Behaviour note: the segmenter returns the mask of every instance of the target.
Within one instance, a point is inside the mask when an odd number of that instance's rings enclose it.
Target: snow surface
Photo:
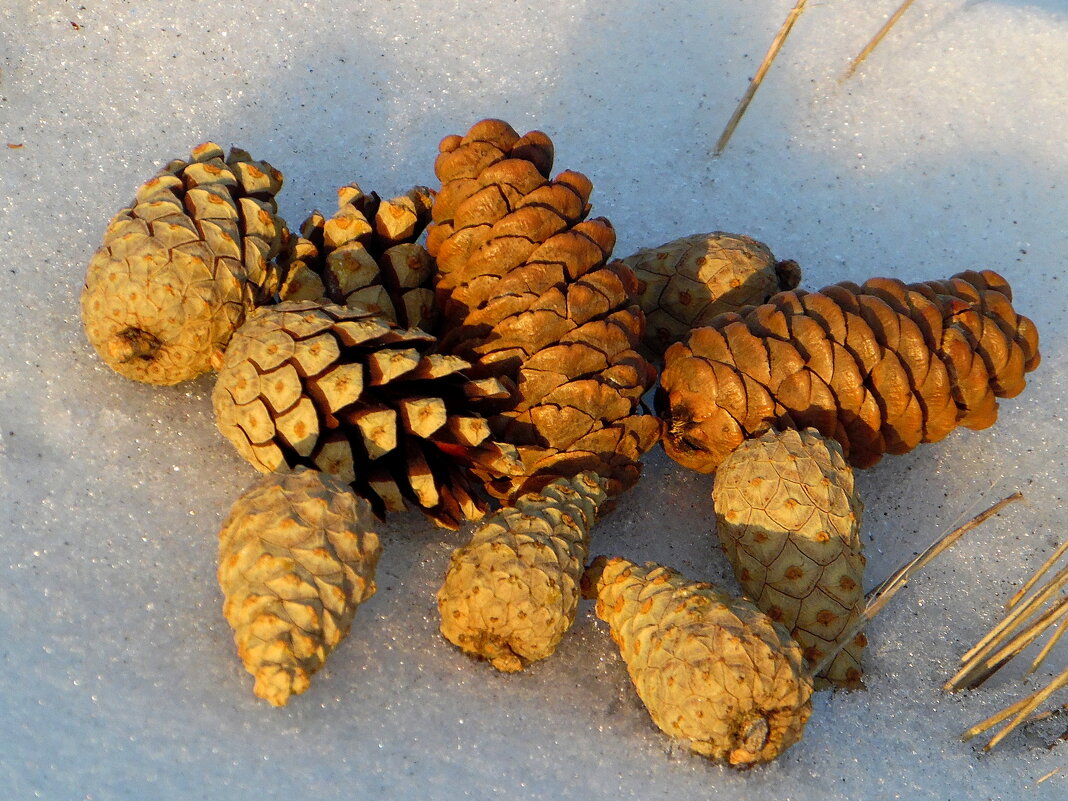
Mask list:
[[[962,652],[995,621],[999,605],[1065,536],[1068,297],[1068,4],[1063,0],[918,0],[853,79],[838,81],[847,63],[898,5],[898,0],[810,3],[722,158],[710,157],[712,146],[793,0],[691,3],[409,0],[378,3],[3,0],[0,4],[0,273],[8,294],[0,346],[0,793],[2,799],[562,799],[1063,799],[1068,797],[1068,743],[1047,749],[1064,728],[1064,718],[1020,730],[987,757],[956,735],[1024,693],[1017,664],[978,691],[948,697],[939,690]],[[504,676],[459,654],[437,635],[433,595],[459,533],[442,533],[412,513],[385,525],[379,590],[308,693],[277,710],[256,699],[236,657],[215,581],[215,532],[233,500],[256,476],[213,429],[208,378],[169,390],[139,386],[105,369],[83,338],[77,301],[85,266],[109,218],[161,164],[207,139],[243,147],[285,171],[282,211],[294,225],[313,207],[332,208],[335,187],[355,180],[384,194],[432,183],[437,140],[489,115],[548,132],[556,142],[557,169],[580,169],[595,181],[594,210],[615,222],[620,255],[688,233],[718,229],[750,234],[804,267],[806,287],[885,274],[918,281],[987,265],[1003,272],[1041,332],[1044,361],[1021,396],[1003,402],[996,427],[958,433],[860,474],[871,584],[960,518],[1019,488],[1028,497],[973,533],[914,582],[871,627],[866,692],[819,696],[803,741],[772,766],[740,773],[690,755],[656,731],[633,693],[620,660],[588,604],[558,654],[521,675]],[[696,577],[731,582],[712,537],[709,479],[681,470],[658,451],[647,456],[646,477],[595,533],[594,551],[664,561]],[[1068,665],[1063,644],[1033,684]]]

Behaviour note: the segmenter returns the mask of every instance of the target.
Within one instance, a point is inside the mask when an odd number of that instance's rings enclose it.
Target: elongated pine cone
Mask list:
[[[713,497],[719,538],[745,594],[767,615],[787,628],[802,649],[806,662],[812,667],[834,648],[864,611],[864,566],[860,529],[863,505],[854,487],[853,472],[844,459],[840,446],[812,429],[766,432],[758,438],[746,440],[722,462],[715,474]],[[861,685],[861,657],[867,639],[858,633],[817,678],[817,687],[827,683],[855,689]]]
[[[710,324],[717,315],[765,302],[773,293],[796,288],[802,272],[795,261],[777,261],[767,246],[749,237],[717,231],[680,238],[654,248],[643,249],[621,260],[633,269],[642,286],[639,302],[647,320],[642,353],[654,361],[661,361],[667,347],[675,342],[685,340],[692,329]]]
[[[656,406],[666,423],[664,450],[681,465],[709,473],[744,440],[772,428],[813,428],[838,441],[851,465],[871,467],[886,453],[905,453],[921,442],[938,442],[958,425],[981,430],[996,421],[998,397],[1015,397],[1025,386],[1024,374],[1039,365],[1038,334],[1031,320],[1014,312],[1008,283],[994,271],[962,272],[950,279],[908,285],[891,278],[873,278],[861,286],[845,282],[814,292],[794,291],[775,294],[768,303],[719,317],[713,325],[695,330],[686,343],[677,343],[667,350]]]
[[[798,741],[811,712],[812,684],[799,648],[782,625],[773,621],[745,598],[733,598],[711,584],[690,582],[674,570],[651,563],[639,565],[624,559],[598,557],[583,576],[583,595],[596,598],[596,615],[608,624],[636,690],[655,724],[668,735],[684,741],[694,752],[738,766],[769,762]]]
[[[508,396],[510,390],[497,379],[469,380],[462,372],[469,365],[459,357],[430,353],[436,340],[418,329],[400,329],[361,306],[349,308],[306,301],[289,301],[256,310],[235,334],[220,367],[212,401],[219,429],[254,467],[265,472],[305,465],[335,474],[370,501],[376,513],[404,510],[407,499],[443,526],[456,527],[466,518],[477,518],[488,505],[479,493],[484,483],[522,470],[514,447],[494,442],[487,422],[469,409],[473,398]]]
[[[550,656],[574,622],[579,604],[579,586],[588,553],[589,537],[599,505],[606,499],[600,479],[587,471],[575,477],[555,479],[536,493],[523,494],[512,505],[499,510],[478,524],[469,542],[453,552],[443,585],[437,595],[443,636],[468,654],[489,660],[496,669],[509,673],[523,669],[527,663]]]
[[[80,305],[87,337],[105,363],[125,377],[152,384],[172,385],[211,371],[213,355],[223,349],[249,309],[272,299],[282,280],[281,270],[273,261],[289,236],[285,222],[278,216],[275,196],[282,186],[282,174],[265,162],[253,161],[247,152],[233,149],[226,158],[218,144],[204,143],[193,150],[190,161],[174,160],[138,189],[135,201],[112,219],[104,235],[104,241],[89,263]]]
[[[554,148],[545,133],[532,132],[521,137],[503,121],[485,119],[464,135],[444,138],[435,168],[443,186],[434,201],[427,245],[438,266],[438,306],[442,313],[440,349],[472,362],[474,376],[496,376],[516,384],[517,394],[498,406],[490,421],[496,436],[519,447],[525,474],[490,488],[499,497],[509,500],[558,478],[590,469],[607,479],[609,496],[633,485],[640,474],[640,458],[659,438],[659,421],[639,410],[640,398],[654,378],[653,368],[636,351],[645,320],[635,301],[638,286],[632,270],[620,262],[607,262],[616,236],[606,219],[586,219],[592,185],[585,176],[568,170],[549,180]]]
[[[415,187],[404,195],[383,202],[376,193],[366,194],[354,183],[338,190],[338,211],[328,219],[316,210],[302,223],[300,235],[285,252],[282,260],[288,269],[286,280],[280,291],[281,300],[326,300],[339,305],[363,304],[404,328],[417,327],[431,333],[436,315],[433,286],[434,264],[424,247],[416,242],[430,220],[431,191],[425,187]]]
[[[302,468],[291,473],[266,475],[236,501],[220,532],[218,579],[225,598],[224,615],[234,631],[239,655],[249,673],[255,677],[254,693],[277,707],[286,704],[290,697],[304,692],[310,686],[310,679],[349,631],[358,606],[375,593],[374,576],[381,549],[368,505],[339,482],[319,472]]]

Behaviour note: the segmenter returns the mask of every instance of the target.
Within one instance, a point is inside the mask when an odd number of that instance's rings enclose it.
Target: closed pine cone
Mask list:
[[[280,292],[281,300],[328,300],[339,305],[361,304],[405,328],[417,327],[429,332],[433,329],[436,313],[432,286],[434,269],[428,253],[417,241],[430,219],[431,192],[425,187],[415,187],[404,195],[383,202],[376,193],[366,194],[354,183],[338,190],[338,211],[328,220],[316,210],[301,226],[301,234],[285,252],[283,261],[289,271]]]
[[[88,339],[106,364],[127,378],[164,386],[188,380],[211,370],[213,356],[225,346],[250,309],[273,299],[283,276],[273,261],[290,234],[278,214],[275,196],[282,186],[282,174],[265,162],[253,161],[247,152],[234,149],[224,158],[223,150],[212,142],[194,148],[190,161],[174,160],[138,189],[134,202],[114,216],[105,233],[103,245],[90,260],[81,301],[83,321]]]
[[[646,329],[642,341],[644,355],[656,362],[661,361],[666,348],[675,342],[685,340],[692,329],[708,325],[717,315],[764,302],[774,293],[795,288],[800,280],[800,269],[794,261],[777,261],[767,246],[749,237],[721,232],[685,236],[654,248],[643,249],[621,260],[633,269],[642,286],[639,302],[646,316]]]
[[[483,120],[464,135],[443,139],[435,169],[443,185],[434,202],[426,246],[437,262],[442,351],[458,355],[473,363],[473,375],[507,378],[517,386],[517,393],[489,419],[497,437],[518,446],[525,474],[490,489],[505,500],[539,488],[554,478],[591,470],[607,478],[609,496],[633,485],[640,473],[640,458],[659,438],[659,421],[639,410],[640,398],[654,378],[653,368],[635,351],[645,322],[636,301],[638,285],[631,269],[620,262],[607,262],[616,236],[606,219],[586,219],[592,185],[582,174],[566,171],[549,180],[553,157],[552,143],[544,133],[532,132],[521,137],[503,121]]]
[[[997,415],[996,397],[1013,397],[1025,388],[1024,374],[1039,365],[1038,333],[1031,321],[1013,310],[1009,285],[998,273],[965,271],[948,280],[907,285],[892,278],[871,279],[862,286],[844,282],[816,292],[793,291],[775,294],[768,303],[719,317],[713,325],[694,330],[687,341],[669,347],[657,395],[657,408],[667,425],[663,446],[671,458],[699,472],[710,472],[745,439],[772,428],[812,428],[838,441],[852,466],[871,467],[886,453],[905,453],[921,442],[937,442],[959,425],[979,430],[993,424]]]
[[[363,307],[344,307],[307,301],[288,301],[256,310],[235,334],[220,367],[212,399],[218,427],[252,465],[265,472],[305,465],[335,474],[370,501],[376,513],[404,510],[407,499],[443,526],[456,527],[466,518],[480,517],[487,504],[480,494],[483,482],[498,480],[521,469],[514,447],[493,441],[487,422],[471,410],[471,403],[485,397],[508,397],[510,389],[496,379],[470,380],[461,372],[469,365],[459,357],[430,353],[436,340],[418,329],[400,329]]]
[[[368,505],[336,480],[317,471],[300,468],[292,473],[267,475],[251,487],[234,504],[220,532],[218,579],[225,598],[224,615],[233,629],[240,658],[255,679],[254,694],[276,706],[285,705],[291,696],[302,693],[310,686],[310,676],[317,671],[349,631],[358,606],[375,593],[374,575],[381,549]]]
[[[854,487],[853,473],[843,458],[840,446],[812,429],[768,432],[743,442],[716,470],[713,492],[718,536],[745,594],[768,616],[784,625],[802,648],[807,664],[814,665],[833,649],[862,613],[865,605],[863,586],[865,560],[859,535],[863,505]],[[854,689],[861,684],[861,658],[866,639],[859,633],[816,680]]]
[[[691,582],[672,569],[650,563],[639,565],[624,559],[598,557],[583,576],[583,595],[597,598],[596,615],[607,623],[637,692],[655,724],[668,735],[683,741],[694,752],[741,767],[771,761],[800,739],[811,712],[812,684],[799,648],[782,625],[771,620],[745,598],[733,598],[712,584]]]
[[[583,473],[573,478],[553,480],[538,493],[528,493],[480,522],[468,543],[453,552],[443,585],[437,595],[442,635],[470,655],[488,659],[496,669],[507,672],[520,671],[527,663],[550,656],[574,622],[578,607],[580,581],[588,554],[589,534],[605,496],[601,481],[591,473]]]

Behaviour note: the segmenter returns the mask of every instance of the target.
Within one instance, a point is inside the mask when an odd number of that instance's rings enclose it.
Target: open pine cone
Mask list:
[[[503,378],[515,384],[516,394],[494,407],[489,419],[496,438],[517,445],[524,465],[523,474],[491,486],[490,492],[506,500],[540,488],[551,480],[591,470],[606,478],[610,496],[632,486],[639,476],[640,458],[659,438],[659,421],[639,409],[640,397],[653,381],[654,369],[635,351],[644,327],[644,316],[635,301],[638,287],[632,270],[621,262],[608,261],[616,237],[607,219],[586,219],[592,185],[582,174],[566,171],[549,180],[553,159],[552,143],[544,133],[534,132],[521,136],[500,120],[483,120],[463,135],[443,139],[435,169],[443,185],[434,202],[426,247],[438,262],[437,295],[442,316],[440,350],[472,362],[472,376]]]
[[[522,470],[514,447],[494,441],[487,422],[471,410],[473,399],[510,396],[509,388],[497,379],[471,380],[462,372],[470,365],[459,357],[431,353],[435,338],[417,329],[400,329],[361,306],[349,308],[323,303],[289,301],[256,310],[235,334],[220,366],[212,399],[218,427],[248,461],[264,473],[304,465],[339,476],[372,504],[376,513],[403,510],[408,500],[442,525],[456,528],[464,519],[480,517],[488,505],[481,494],[482,484],[503,479]]]

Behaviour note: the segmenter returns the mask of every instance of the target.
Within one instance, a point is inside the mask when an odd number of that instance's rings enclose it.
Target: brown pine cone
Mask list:
[[[521,470],[515,448],[494,441],[486,421],[470,411],[471,400],[488,396],[507,397],[510,389],[497,379],[469,380],[462,372],[469,365],[459,357],[430,353],[436,340],[418,329],[399,329],[363,308],[290,301],[257,309],[234,335],[220,368],[212,399],[218,427],[248,461],[264,473],[304,465],[339,476],[370,502],[376,513],[404,510],[407,499],[443,526],[455,528],[466,518],[479,518],[488,505],[480,495],[482,482],[498,480]]]
[[[1024,374],[1039,365],[1038,333],[1031,321],[1013,310],[1008,282],[992,271],[967,271],[946,280],[907,285],[895,279],[877,277],[862,286],[843,282],[813,293],[798,291],[778,293],[767,304],[720,316],[711,326],[695,330],[687,341],[668,348],[657,396],[657,409],[668,425],[663,444],[669,455],[686,467],[710,473],[742,440],[772,428],[814,428],[838,441],[851,465],[870,467],[885,453],[905,453],[921,442],[939,441],[958,425],[980,430],[994,423],[997,413],[996,397],[1013,397],[1025,388]]]
[[[679,238],[656,247],[640,250],[621,260],[632,268],[642,285],[640,304],[648,319],[641,353],[659,364],[666,348],[675,342],[685,340],[692,329],[708,325],[717,315],[764,302],[774,293],[795,288],[800,280],[801,270],[795,261],[777,261],[766,245],[748,237],[718,231]]]
[[[620,262],[607,262],[616,237],[607,219],[586,220],[592,184],[580,173],[566,171],[549,180],[553,157],[552,142],[540,131],[520,136],[504,122],[485,119],[464,135],[443,139],[435,170],[443,185],[434,202],[426,246],[438,264],[437,295],[442,316],[440,349],[472,362],[472,375],[505,379],[517,386],[516,395],[496,407],[489,421],[497,438],[517,445],[525,467],[524,475],[490,488],[501,499],[539,489],[554,478],[591,470],[606,478],[610,496],[634,485],[640,471],[639,459],[659,438],[659,421],[639,410],[640,397],[655,378],[653,368],[636,351],[645,319],[636,301],[638,286],[632,270]]]
[[[289,272],[280,293],[282,300],[327,300],[338,305],[361,304],[405,328],[418,327],[429,332],[434,324],[433,262],[423,246],[416,242],[430,220],[431,191],[425,187],[415,187],[404,195],[383,202],[376,193],[366,194],[354,183],[338,190],[338,210],[329,220],[316,210],[301,226],[301,233],[280,259]]]

